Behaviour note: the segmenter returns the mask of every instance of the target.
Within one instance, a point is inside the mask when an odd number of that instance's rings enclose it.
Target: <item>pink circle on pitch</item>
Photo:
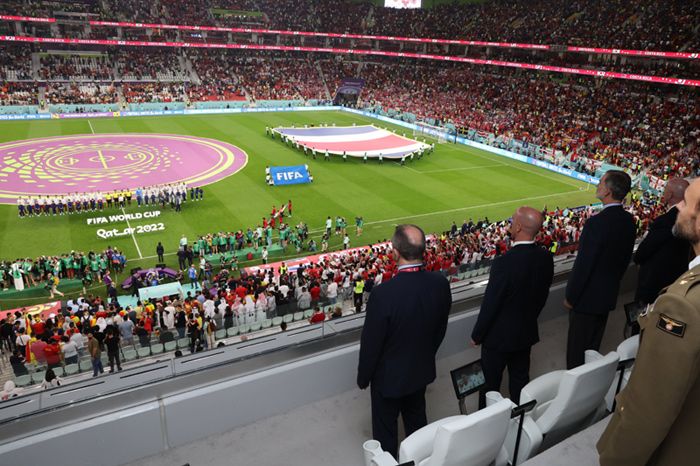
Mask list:
[[[239,148],[227,143],[211,139],[188,136],[163,134],[98,134],[54,137],[9,142],[0,144],[0,203],[14,203],[19,196],[53,195],[80,192],[112,191],[118,189],[134,189],[140,187],[183,182],[197,186],[213,183],[233,174],[242,169],[247,164],[247,154]]]

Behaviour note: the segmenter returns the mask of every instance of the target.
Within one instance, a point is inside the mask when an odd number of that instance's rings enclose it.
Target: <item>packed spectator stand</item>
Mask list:
[[[328,254],[321,260],[315,259],[293,271],[284,266],[261,266],[238,274],[225,266],[215,272],[201,273],[202,287],[194,287],[184,296],[153,299],[127,306],[120,306],[115,287],[116,276],[126,269],[126,257],[112,247],[98,254],[73,251],[69,254],[2,263],[4,286],[10,287],[12,267],[22,268],[27,284],[40,286],[53,276],[63,279],[79,278],[89,287],[94,282],[111,289],[108,302],[83,290],[80,298],[67,300],[62,315],[32,316],[15,313],[6,317],[2,323],[13,331],[3,341],[4,349],[14,350],[21,340],[28,340],[23,353],[13,355],[13,367],[17,386],[40,384],[48,366],[62,377],[93,371],[82,344],[78,353],[82,361],[74,360],[69,355],[60,352],[67,339],[83,338],[92,331],[100,341],[110,331],[118,332],[122,340],[121,355],[124,364],[169,351],[194,352],[215,348],[219,344],[259,337],[293,324],[314,323],[361,311],[372,287],[395,276],[396,266],[388,242],[373,245]],[[491,222],[487,219],[467,219],[443,232],[430,235],[424,260],[427,270],[443,273],[454,282],[486,274],[490,261],[506,252],[510,246],[507,221]],[[565,254],[575,250],[583,225],[595,210],[592,206],[575,209],[555,209],[546,213],[544,223],[537,242],[554,254]],[[635,217],[640,235],[661,211],[655,199],[635,196],[628,207]],[[33,346],[38,334],[46,333],[45,343],[51,345],[54,340],[60,351],[50,364],[41,352],[44,345]],[[353,290],[356,280],[365,281],[364,294],[359,304]],[[121,324],[128,319],[132,321],[125,330]]]

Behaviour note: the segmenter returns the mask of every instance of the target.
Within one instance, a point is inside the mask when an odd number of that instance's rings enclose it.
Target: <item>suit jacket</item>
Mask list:
[[[616,308],[620,282],[630,262],[636,235],[636,228],[632,215],[619,206],[612,206],[604,209],[586,222],[580,239],[578,252],[566,290],[566,298],[573,306],[573,311],[588,314],[604,314]]]
[[[553,259],[551,254],[541,247],[533,243],[517,245],[493,262],[488,283],[478,318],[472,333],[472,339],[486,348],[506,352],[517,351],[527,349],[539,341],[537,319],[547,299],[553,276]]]
[[[601,466],[671,465],[676,466],[689,466],[699,464],[694,446],[698,439],[698,420],[700,416],[700,265],[680,276],[668,289],[663,291],[651,309],[639,317],[640,331],[640,345],[628,384],[617,397],[616,409],[605,431],[597,444]]]
[[[672,233],[672,228],[675,223],[678,213],[678,209],[674,207],[667,212],[660,216],[651,223],[648,233],[637,249],[633,258],[634,262],[640,266],[637,290],[635,296],[635,300],[648,304],[653,303],[661,290],[671,284],[686,271],[690,249],[688,241],[674,237]]]
[[[392,279],[373,288],[368,301],[365,322],[362,332],[357,381],[359,387],[366,388],[371,383],[385,398],[396,398],[413,393],[430,383],[436,378],[435,355],[445,335],[452,300],[449,282],[440,274],[423,271],[400,273]]]

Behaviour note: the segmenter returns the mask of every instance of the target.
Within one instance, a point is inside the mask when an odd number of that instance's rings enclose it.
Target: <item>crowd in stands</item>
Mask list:
[[[188,50],[187,55],[200,79],[200,84],[191,84],[186,87],[189,102],[220,100],[245,100],[245,95],[235,75],[230,71],[235,64],[231,55],[224,52],[204,50]]]
[[[46,87],[45,100],[49,105],[64,104],[109,104],[116,103],[118,100],[116,88],[110,84],[105,84],[99,85],[94,83],[70,84],[65,84],[51,83]]]
[[[101,3],[107,8],[102,15],[104,20],[117,20],[146,23],[162,23],[162,18],[166,18],[164,5],[173,2],[141,0],[109,0]]]
[[[696,2],[643,0],[628,1],[616,0],[595,2],[560,0],[510,1],[502,0],[468,3],[454,2],[421,9],[399,9],[372,7],[370,2],[319,2],[311,0],[195,0],[177,1],[111,0],[107,2],[64,3],[34,0],[3,2],[0,13],[49,16],[59,11],[97,12],[100,7],[105,8],[100,13],[103,19],[151,23],[174,23],[196,25],[239,25],[249,17],[229,17],[211,14],[214,8],[265,13],[259,20],[274,29],[308,30],[435,38],[456,38],[487,41],[538,43],[658,50],[678,50],[685,46],[696,46],[700,41],[694,20],[700,13]]]
[[[386,60],[364,65],[360,76],[367,80],[362,96],[363,105],[370,108],[392,109],[415,114],[419,119],[432,119],[444,123],[450,122],[459,128],[470,128],[524,141],[574,154],[626,166],[636,165],[651,170],[653,174],[686,176],[698,169],[698,144],[700,140],[700,103],[694,90],[611,80],[600,81],[596,86],[591,86],[590,78],[563,83],[555,80],[547,74],[535,74],[504,70],[492,74],[487,70],[459,65],[427,63],[418,66]]]
[[[13,105],[36,105],[38,102],[38,88],[35,83],[21,82],[0,82],[0,104],[12,106]]]
[[[359,75],[358,70],[358,62],[348,60],[343,56],[339,56],[329,59],[319,60],[318,63],[323,73],[324,78],[332,98],[334,95],[336,90],[341,84],[343,79],[356,77]]]
[[[170,349],[183,348],[176,340],[185,340],[191,352],[214,348],[229,329],[235,327],[242,333],[270,326],[273,318],[286,329],[281,316],[302,311],[311,324],[343,316],[343,312],[361,312],[373,287],[392,278],[398,270],[389,243],[381,243],[356,249],[326,254],[292,271],[283,263],[276,268],[263,265],[256,272],[235,274],[227,263],[214,276],[211,266],[200,271],[206,277],[202,291],[187,293],[187,298],[169,297],[142,302],[122,308],[114,291],[110,291],[110,301],[83,292],[82,297],[68,300],[60,314],[30,316],[20,310],[0,321],[2,347],[13,352],[11,362],[15,376],[20,377],[37,367],[56,369],[63,375],[63,368],[87,357],[94,338],[108,353],[111,371],[122,369],[119,354],[124,355],[126,350],[171,342]],[[460,227],[454,222],[449,230],[429,236],[424,261],[426,269],[450,275],[487,266],[492,259],[506,252],[511,245],[508,221],[491,222],[486,218],[475,221],[465,219]],[[122,272],[127,260],[119,251],[111,247],[99,254],[76,252],[59,256],[0,263],[1,280],[6,287],[13,275],[31,285],[53,278],[82,278],[84,283],[103,282],[110,290],[114,289],[110,272]],[[574,249],[586,220],[596,211],[593,207],[549,210],[545,206],[543,227],[535,240],[553,254],[568,252]],[[662,206],[648,196],[634,195],[627,209],[634,215],[640,236],[651,221],[663,212]],[[202,247],[217,248],[212,238],[222,236],[200,237],[194,244]],[[94,377],[103,371],[101,365],[93,366]],[[61,384],[57,382],[45,384],[44,388]]]
[[[123,81],[181,81],[185,79],[185,73],[181,68],[179,51],[170,49],[155,50],[138,48],[138,49],[123,49],[117,49],[114,55],[114,59],[118,73]]]
[[[125,98],[128,103],[145,103],[156,102],[160,103],[177,102],[184,102],[184,86],[182,83],[168,82],[154,82],[152,83],[124,83],[122,87],[122,92]]]
[[[16,81],[33,80],[32,71],[31,48],[26,46],[14,47],[3,47],[3,51],[0,54],[0,82],[7,81]]]
[[[276,58],[259,55],[255,57],[241,57],[237,59],[232,70],[239,78],[242,86],[247,89],[252,100],[285,100],[308,99],[327,99],[326,91],[315,63],[308,58]]]

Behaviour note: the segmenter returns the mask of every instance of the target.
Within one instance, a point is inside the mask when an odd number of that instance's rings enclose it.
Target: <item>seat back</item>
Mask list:
[[[614,377],[619,357],[616,352],[611,352],[602,358],[580,366],[566,372],[563,376],[559,386],[557,394],[547,408],[535,421],[543,435],[553,431],[568,428],[584,421],[586,417],[594,413],[603,402],[606,394]]]
[[[401,442],[399,457],[402,462],[415,461],[416,465],[427,466],[461,466],[467,464],[475,466],[488,465],[494,462],[502,447],[509,427],[512,404],[509,399],[504,399],[494,404],[467,416],[457,416],[445,423],[439,425],[432,440],[432,449],[428,444],[428,450],[433,450],[428,458],[411,458],[413,452],[417,452],[426,449],[416,445],[412,445],[413,435]],[[421,442],[430,441],[420,434],[414,439]]]
[[[618,345],[616,352],[618,353],[620,361],[623,361],[636,358],[637,353],[639,348],[639,341],[640,343],[639,335],[636,335],[628,338]]]

